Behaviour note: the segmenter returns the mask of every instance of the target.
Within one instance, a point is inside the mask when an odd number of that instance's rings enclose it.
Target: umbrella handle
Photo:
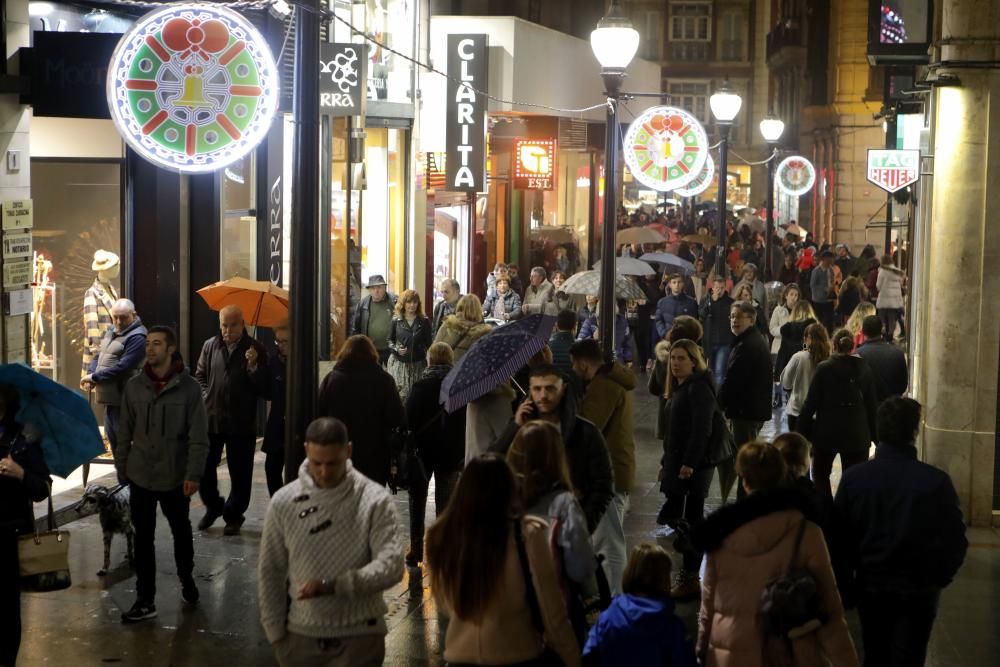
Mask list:
[[[529,395],[527,391],[513,378],[511,378],[511,381],[514,385],[523,395],[527,397]]]

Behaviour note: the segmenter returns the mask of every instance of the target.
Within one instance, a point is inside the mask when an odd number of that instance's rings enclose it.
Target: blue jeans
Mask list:
[[[721,386],[725,378],[726,373],[731,350],[731,345],[719,345],[712,348],[709,354],[708,363],[712,371],[716,386]]]

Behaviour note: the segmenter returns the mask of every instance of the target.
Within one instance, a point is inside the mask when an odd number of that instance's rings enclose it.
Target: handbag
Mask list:
[[[715,467],[725,462],[735,458],[737,451],[737,445],[733,434],[721,409],[716,404],[712,419],[712,431],[707,444],[704,462],[704,467]]]
[[[48,531],[18,536],[18,552],[20,581],[22,590],[41,592],[61,590],[71,586],[71,579],[68,558],[70,535],[69,531],[60,531],[55,529],[54,511],[50,483],[48,502]]]
[[[756,619],[759,630],[767,637],[792,640],[816,631],[826,622],[827,618],[816,578],[809,570],[797,565],[798,557],[807,522],[803,517],[799,526],[791,559],[785,572],[766,584],[760,598]]]
[[[421,457],[415,434],[422,432],[443,415],[443,406],[434,416],[420,427],[414,431],[400,427],[394,429],[391,441],[391,474],[395,488],[408,489],[415,485],[422,486],[428,483],[430,476]]]

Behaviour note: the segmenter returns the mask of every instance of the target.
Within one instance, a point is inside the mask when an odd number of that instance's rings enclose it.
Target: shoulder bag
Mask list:
[[[757,626],[766,638],[793,640],[804,636],[816,631],[826,622],[827,618],[816,578],[810,571],[797,563],[801,544],[808,521],[804,517],[799,525],[791,559],[785,572],[766,584],[760,598],[757,614]]]
[[[531,664],[538,667],[563,667],[564,663],[555,651],[547,644],[544,622],[533,581],[531,570],[523,535],[520,517],[514,521],[514,535],[523,578],[525,585],[529,609],[532,619],[532,624],[543,640],[543,652],[537,659],[533,660]]]
[[[41,592],[61,590],[70,587],[71,581],[68,559],[70,532],[56,530],[51,489],[49,483],[48,512],[48,531],[18,536],[18,547],[19,569],[22,590]]]
[[[708,441],[705,454],[704,467],[715,467],[736,457],[737,447],[734,436],[720,407],[716,403],[712,418],[712,431]]]

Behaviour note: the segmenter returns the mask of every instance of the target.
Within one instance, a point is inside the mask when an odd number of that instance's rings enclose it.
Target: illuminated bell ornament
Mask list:
[[[243,158],[259,144],[269,131],[277,106],[279,83],[275,63],[266,42],[253,25],[237,13],[222,6],[206,4],[172,4],[141,17],[118,43],[108,69],[107,94],[112,120],[130,147],[149,161],[169,169],[184,172],[213,172]]]

